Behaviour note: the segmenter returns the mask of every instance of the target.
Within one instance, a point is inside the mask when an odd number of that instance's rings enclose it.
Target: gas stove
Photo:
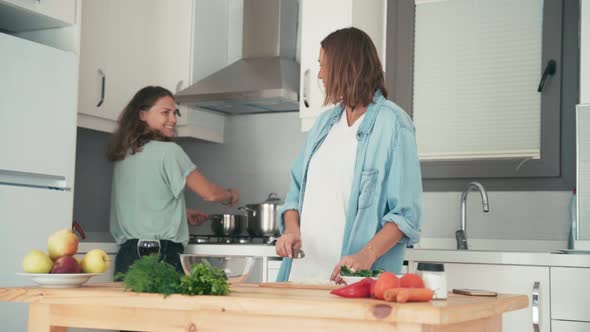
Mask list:
[[[222,237],[214,235],[190,235],[189,244],[214,244],[245,245],[249,244],[264,245],[274,246],[276,242],[277,238],[275,237],[260,237],[244,236]]]

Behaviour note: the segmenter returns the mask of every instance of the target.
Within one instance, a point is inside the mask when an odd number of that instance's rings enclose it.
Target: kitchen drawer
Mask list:
[[[269,260],[267,266],[268,267],[267,272],[267,282],[275,282],[277,278],[280,268],[282,261],[283,260]]]
[[[590,322],[590,283],[587,282],[590,280],[590,268],[568,268],[556,267],[551,269],[551,318],[560,320],[583,321]]]
[[[590,323],[586,322],[567,321],[557,320],[552,320],[552,331],[559,332],[585,332],[590,331]]]
[[[495,291],[500,293],[529,295],[529,304],[528,308],[505,313],[502,317],[502,331],[507,332],[551,332],[551,321],[550,312],[551,308],[550,277],[549,267],[477,264],[445,263],[445,270],[447,277],[447,284],[449,291],[456,288],[471,288]],[[532,294],[537,282],[539,295],[539,330],[534,328],[534,314]]]

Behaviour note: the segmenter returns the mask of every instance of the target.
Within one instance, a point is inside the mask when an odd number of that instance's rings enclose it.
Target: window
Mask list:
[[[545,0],[525,0],[516,2],[508,0],[389,0],[388,5],[386,79],[393,99],[412,115],[415,122],[425,190],[460,190],[468,180],[477,179],[492,190],[564,190],[572,187],[575,181],[575,161],[574,110],[578,94],[577,24],[579,13],[579,1]],[[536,92],[544,70],[551,59],[557,64],[555,73],[546,79],[542,93]]]

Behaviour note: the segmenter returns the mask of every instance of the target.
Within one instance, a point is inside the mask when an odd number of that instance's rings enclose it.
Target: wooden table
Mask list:
[[[327,289],[304,289],[291,285],[283,288],[281,284],[247,284],[232,286],[232,294],[225,296],[192,296],[174,295],[167,297],[157,294],[125,292],[120,283],[96,284],[71,289],[23,288],[0,288],[0,301],[29,303],[28,332],[64,332],[69,327],[146,331],[328,331],[348,332],[373,331],[502,331],[501,315],[506,312],[528,307],[528,296],[500,294],[497,298],[472,297],[450,294],[449,299],[445,301],[400,304],[370,299],[346,299],[331,295]]]

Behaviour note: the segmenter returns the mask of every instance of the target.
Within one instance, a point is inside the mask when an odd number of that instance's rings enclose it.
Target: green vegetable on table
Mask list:
[[[135,261],[129,268],[128,272],[124,274],[118,274],[117,279],[122,277],[125,288],[137,292],[160,293],[167,295],[176,293],[180,280],[180,275],[172,265],[160,260],[158,255],[149,255]]]
[[[190,295],[226,295],[229,291],[229,286],[227,282],[227,278],[223,271],[210,265],[208,261],[203,261],[203,263],[193,265],[191,269],[190,275],[186,275],[182,277],[179,287],[180,293]]]
[[[193,265],[189,276],[180,275],[173,266],[167,262],[161,261],[158,255],[150,255],[143,257],[132,264],[127,273],[121,273],[116,276],[117,280],[122,278],[125,288],[135,292],[159,293],[167,295],[175,293],[187,295],[224,295],[229,293],[229,287],[226,276],[223,271],[212,266],[206,261],[202,263]]]
[[[347,266],[343,265],[341,268],[340,274],[343,276],[364,277],[376,277],[383,272],[384,272],[382,269],[370,270],[365,269],[354,272],[351,271]]]

